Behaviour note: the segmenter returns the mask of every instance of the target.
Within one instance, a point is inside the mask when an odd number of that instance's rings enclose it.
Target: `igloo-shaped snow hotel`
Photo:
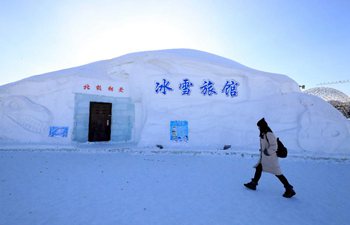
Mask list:
[[[187,49],[174,49],[133,53],[112,59],[97,62],[77,67],[30,77],[16,82],[0,86],[0,114],[1,118],[0,143],[49,143],[57,144],[97,142],[101,141],[112,144],[128,143],[143,147],[161,145],[165,147],[201,147],[220,147],[226,144],[231,145],[233,149],[251,149],[256,151],[258,144],[256,121],[264,116],[275,133],[282,138],[289,149],[334,151],[348,149],[345,143],[349,142],[349,123],[339,112],[319,98],[302,93],[295,81],[284,75],[264,72],[249,68],[226,58],[200,51]]]

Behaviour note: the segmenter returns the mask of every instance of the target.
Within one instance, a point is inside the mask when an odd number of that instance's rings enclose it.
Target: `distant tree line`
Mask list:
[[[350,102],[343,102],[331,100],[331,101],[328,102],[332,105],[342,113],[346,118],[350,118]]]

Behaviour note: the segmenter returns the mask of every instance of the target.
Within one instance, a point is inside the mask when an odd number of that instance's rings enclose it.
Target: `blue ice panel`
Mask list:
[[[88,142],[89,122],[90,102],[97,102],[112,103],[112,113],[111,136],[111,141],[114,142],[123,142],[123,143],[131,141],[132,137],[132,129],[134,125],[135,115],[135,110],[130,98],[111,97],[95,95],[79,94],[75,94],[74,128],[73,126],[73,141],[82,142]]]

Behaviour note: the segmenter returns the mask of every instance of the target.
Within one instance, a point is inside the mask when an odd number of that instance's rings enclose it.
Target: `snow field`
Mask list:
[[[16,225],[20,224],[33,225],[48,224],[52,225],[81,224],[97,225],[128,224],[137,225],[162,224],[173,225],[213,224],[217,225],[246,224],[266,224],[273,225],[306,224],[344,225],[350,222],[349,208],[350,186],[350,165],[348,161],[338,162],[330,160],[306,160],[294,158],[288,158],[280,161],[284,173],[295,188],[297,195],[291,199],[282,198],[284,188],[273,175],[264,173],[256,192],[244,188],[243,183],[249,181],[254,172],[253,166],[258,159],[252,156],[246,157],[230,155],[194,155],[109,153],[0,151],[0,225]]]

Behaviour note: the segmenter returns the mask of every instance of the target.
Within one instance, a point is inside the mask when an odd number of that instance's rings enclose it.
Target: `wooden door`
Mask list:
[[[89,129],[89,134],[88,141],[92,142],[99,141],[110,141],[111,137],[111,130],[112,108],[112,104],[110,103],[92,102],[90,102],[90,108]]]

